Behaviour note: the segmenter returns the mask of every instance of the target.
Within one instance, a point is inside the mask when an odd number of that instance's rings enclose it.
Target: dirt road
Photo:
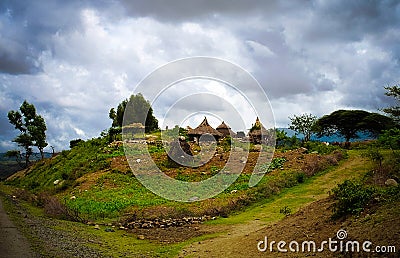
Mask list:
[[[194,243],[184,248],[178,257],[240,257],[255,257],[272,255],[269,253],[260,253],[257,249],[257,244],[266,234],[273,235],[274,230],[270,228],[272,223],[276,223],[280,220],[279,207],[284,207],[287,203],[291,204],[294,211],[304,207],[313,202],[324,199],[328,196],[328,191],[345,179],[359,177],[365,173],[364,169],[365,165],[363,158],[357,155],[353,155],[340,166],[308,182],[289,189],[270,202],[261,207],[253,208],[254,210],[231,217],[225,220],[231,220],[242,221],[238,224],[226,225],[223,232],[218,237]],[[292,229],[294,221],[292,224],[282,226],[286,229],[280,232],[281,236],[276,236],[276,239],[283,236],[291,236],[298,231]],[[250,212],[253,214],[256,219],[250,220],[246,217],[238,218]],[[331,232],[337,232],[336,227]],[[276,253],[271,256],[276,256]]]
[[[25,257],[27,258],[31,257],[35,257],[33,252],[27,239],[21,234],[13,223],[9,218],[3,207],[2,202],[0,198],[0,257],[15,258]]]

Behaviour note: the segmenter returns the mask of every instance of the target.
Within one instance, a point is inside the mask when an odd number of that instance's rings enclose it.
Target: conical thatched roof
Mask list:
[[[267,134],[267,129],[263,126],[258,117],[257,116],[255,124],[253,126],[250,130],[249,135],[256,135]]]
[[[230,135],[232,137],[234,137],[236,135],[227,124],[224,121],[215,129],[219,132],[225,137],[225,136]]]
[[[197,135],[210,134],[214,136],[221,137],[222,137],[222,134],[212,127],[209,124],[206,117],[205,117],[201,124],[197,127],[195,129],[191,129],[188,131],[188,135]]]
[[[258,117],[257,118],[255,123],[250,130],[249,135],[248,133],[251,142],[258,144],[264,142],[267,137],[268,133],[267,129],[263,126]]]
[[[224,121],[215,129],[219,130],[217,129],[231,129],[227,124],[226,125]]]

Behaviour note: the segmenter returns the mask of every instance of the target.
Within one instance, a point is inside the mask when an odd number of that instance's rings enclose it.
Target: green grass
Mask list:
[[[85,142],[80,143],[70,151],[63,151],[53,160],[42,160],[33,165],[31,172],[22,179],[16,179],[7,183],[35,191],[41,191],[47,189],[54,189],[53,181],[57,180],[64,180],[64,188],[66,188],[78,178],[90,172],[93,172],[109,168],[110,164],[105,154],[100,151],[106,144],[106,139],[102,139],[98,138]]]
[[[280,170],[285,160],[281,158],[274,158],[267,168],[269,172],[256,187],[250,188],[248,185],[251,174],[240,174],[236,181],[224,191],[215,197],[211,204],[206,202],[194,203],[181,203],[166,200],[156,195],[143,186],[131,173],[125,174],[117,169],[111,169],[110,163],[112,158],[124,155],[124,146],[115,147],[109,146],[106,138],[97,138],[80,143],[69,151],[64,151],[55,158],[38,162],[33,168],[30,173],[23,178],[8,182],[15,186],[22,187],[36,193],[46,191],[52,195],[56,194],[70,208],[78,212],[85,218],[92,220],[110,218],[114,220],[132,210],[136,211],[152,207],[163,206],[173,207],[179,214],[198,215],[213,213],[228,214],[234,210],[239,210],[251,203],[263,203],[268,198],[283,189],[293,187],[306,180],[304,174],[297,170]],[[199,181],[209,178],[209,173],[197,173],[187,174],[178,172],[177,179],[184,181]],[[105,173],[98,178],[93,176],[90,188],[85,190],[80,189],[80,184],[85,184],[86,177],[91,177],[93,172],[100,172]],[[132,145],[127,152],[133,154],[141,154],[146,145]],[[148,150],[156,155],[163,150],[161,145],[150,145]],[[220,171],[220,167],[212,166],[208,172],[214,174]],[[54,185],[54,180],[62,180],[60,184]],[[172,195],[176,193],[176,189],[170,189]],[[220,184],[225,184],[224,177]],[[83,180],[76,181],[79,178]]]
[[[256,218],[261,220],[264,222],[274,222],[281,219],[285,216],[279,212],[281,208],[287,206],[294,212],[295,212],[308,203],[327,197],[331,189],[346,179],[353,178],[360,178],[372,168],[372,164],[361,157],[359,151],[349,151],[349,159],[341,162],[341,166],[331,168],[311,178],[306,179],[304,183],[288,188],[284,189],[278,194],[250,206],[246,210],[230,217],[206,222],[210,224],[241,224],[255,219]]]
[[[248,180],[250,175],[241,175],[235,183],[215,198],[223,203],[228,203],[234,197],[243,193],[260,195],[256,202],[226,218],[208,221],[206,224],[218,226],[234,225],[239,231],[241,227],[254,222],[265,224],[276,222],[286,216],[279,211],[287,206],[293,213],[311,202],[328,196],[330,190],[338,184],[349,178],[361,178],[373,165],[360,155],[361,151],[351,150],[347,160],[341,161],[339,167],[332,167],[310,178],[305,178],[303,183],[299,184],[296,180],[296,171],[280,170],[265,176],[257,187],[248,188]],[[188,207],[201,206],[201,202],[189,203],[191,204],[167,201],[145,189],[133,176],[110,172],[99,177],[94,186],[87,191],[73,192],[66,196],[66,201],[71,207],[80,208],[82,212],[86,212],[101,217],[116,216],[129,207],[149,207],[160,204],[184,210]],[[209,234],[194,238],[181,243],[169,244],[139,240],[135,236],[119,229],[114,232],[105,232],[103,227],[99,230],[94,229],[93,227],[78,223],[59,220],[56,229],[69,231],[79,235],[82,239],[90,239],[95,241],[85,244],[100,250],[106,255],[117,257],[121,256],[132,257],[143,255],[154,257],[172,257],[177,256],[182,248],[194,242],[206,240],[217,236],[221,233]],[[268,195],[264,192],[270,186],[277,186],[281,189],[279,193],[274,195]],[[13,188],[9,186],[2,186],[2,190],[11,193]],[[42,216],[36,207],[33,211],[37,216]],[[78,197],[74,200],[68,199],[71,194]],[[231,194],[231,190],[238,190],[236,194]],[[262,198],[263,194],[268,197]]]
[[[156,195],[147,189],[134,177],[130,175],[125,175],[117,173],[109,173],[102,176],[98,179],[96,184],[86,191],[77,192],[72,192],[71,195],[65,196],[65,199],[67,206],[82,213],[87,217],[94,218],[116,217],[125,209],[132,206],[141,207],[152,206],[162,204],[168,201]],[[110,188],[103,187],[107,184],[111,184],[114,185]],[[69,199],[73,194],[77,199]]]

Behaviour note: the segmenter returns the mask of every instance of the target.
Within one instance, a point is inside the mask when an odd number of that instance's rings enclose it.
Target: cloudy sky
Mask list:
[[[0,152],[13,148],[10,140],[18,134],[8,122],[7,112],[19,108],[24,99],[36,106],[39,113],[45,118],[48,128],[48,142],[59,150],[67,148],[71,139],[95,137],[111,125],[108,114],[109,109],[128,97],[149,73],[171,61],[194,56],[206,56],[224,59],[244,68],[258,81],[270,100],[277,127],[288,127],[289,117],[295,114],[310,113],[320,116],[341,108],[375,111],[390,104],[391,100],[385,96],[383,87],[400,83],[400,7],[399,1],[239,1],[187,0],[79,1],[27,1],[1,0],[0,5]],[[179,95],[187,86],[169,88],[164,98],[160,97],[154,111],[159,120],[164,122],[163,113],[171,104],[170,96]],[[200,110],[214,113],[219,105],[208,105],[208,111],[203,104],[211,100],[203,97],[196,99]],[[178,107],[185,110],[184,102],[193,109],[193,100],[186,98]],[[254,121],[255,117],[244,116],[246,126]],[[234,123],[235,117],[222,117],[229,123]],[[219,97],[229,96],[233,100],[236,95],[226,92]],[[243,88],[244,95],[256,94]],[[246,105],[238,105],[237,109],[245,109]],[[182,117],[180,122],[188,122],[188,118]]]

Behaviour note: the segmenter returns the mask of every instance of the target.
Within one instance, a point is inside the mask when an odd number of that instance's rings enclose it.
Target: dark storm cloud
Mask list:
[[[278,126],[287,126],[289,116],[305,112],[322,115],[340,108],[355,108],[375,111],[392,103],[391,99],[384,96],[384,86],[400,83],[400,1],[273,1],[255,0],[245,1],[181,0],[61,1],[16,1],[6,0],[0,2],[0,150],[10,149],[8,143],[17,133],[8,123],[6,115],[8,111],[18,109],[24,98],[35,105],[39,113],[44,116],[48,125],[48,143],[63,148],[67,147],[70,139],[96,136],[109,125],[108,110],[130,94],[142,78],[154,69],[170,61],[191,56],[209,56],[222,58],[235,63],[247,70],[258,80],[272,102]],[[158,105],[160,110],[168,109],[173,99],[167,95]],[[202,108],[200,100],[197,105],[181,103],[181,109]],[[247,95],[258,94],[246,88],[243,92]],[[208,105],[210,109],[219,110],[222,106]]]
[[[31,74],[39,72],[42,70],[40,58],[41,52],[47,50],[51,49],[51,37],[58,32],[65,32],[72,29],[79,29],[80,25],[79,10],[88,4],[80,1],[19,1],[7,0],[0,3],[0,72],[14,74]]]
[[[310,27],[304,31],[305,35],[309,40],[324,41],[326,40],[331,41],[343,40],[348,41],[357,41],[369,34],[377,35],[391,28],[398,28],[398,24],[400,20],[400,2],[395,0],[383,1],[362,1],[364,0],[350,1],[342,0],[340,1],[316,1],[314,7],[314,11],[311,19],[311,23],[316,25]]]
[[[176,22],[214,18],[227,15],[243,17],[242,16],[259,14],[268,15],[282,9],[289,9],[293,8],[294,4],[289,4],[277,1],[249,0],[251,1],[232,0],[224,1],[202,0],[173,0],[169,1],[157,0],[150,1],[142,0],[136,1],[122,0],[121,3],[126,10],[126,14],[134,16],[149,16],[163,21],[172,22]]]

